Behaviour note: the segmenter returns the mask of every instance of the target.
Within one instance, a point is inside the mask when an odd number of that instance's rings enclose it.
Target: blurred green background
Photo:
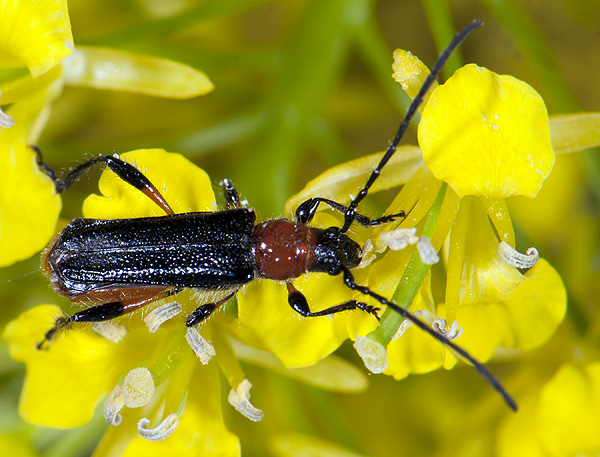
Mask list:
[[[264,218],[282,215],[284,202],[314,176],[340,162],[385,149],[400,122],[409,100],[391,77],[392,49],[408,49],[430,66],[457,29],[478,17],[486,25],[472,34],[445,69],[444,79],[465,62],[474,62],[501,74],[510,74],[531,84],[544,97],[550,114],[599,109],[600,87],[597,81],[600,59],[600,2],[595,0],[549,1],[458,0],[448,1],[289,0],[285,1],[235,0],[202,1],[114,0],[76,1],[68,5],[76,45],[104,46],[173,59],[205,71],[217,88],[207,96],[184,101],[81,88],[67,88],[55,105],[39,144],[48,163],[58,168],[101,154],[156,147],[185,154],[208,172],[215,184],[227,176]],[[474,374],[464,369],[413,377],[398,383],[384,376],[371,376],[371,390],[358,396],[334,396],[278,378],[271,382],[271,399],[256,394],[256,404],[275,403],[281,423],[268,422],[255,426],[230,412],[231,429],[241,437],[245,455],[264,455],[265,443],[256,439],[254,427],[263,427],[260,436],[268,435],[270,427],[313,433],[366,455],[447,455],[461,448],[463,455],[489,455],[497,419],[478,412],[472,393],[487,388]],[[515,202],[515,215],[543,214],[546,229],[540,233],[533,222],[515,217],[520,241],[526,246],[534,244],[564,276],[570,295],[569,321],[552,342],[514,363],[526,363],[535,358],[556,367],[560,358],[554,351],[565,333],[595,344],[600,327],[596,309],[599,278],[598,200],[600,184],[597,154],[593,151],[560,159],[570,171],[533,203]],[[0,431],[31,437],[44,455],[84,455],[92,449],[102,426],[101,421],[87,429],[66,432],[32,431],[17,418],[16,408],[23,368],[10,360],[3,344],[0,357]],[[0,271],[1,317],[2,324],[35,304],[59,301],[39,271],[37,257]],[[67,220],[80,216],[81,201],[96,185],[93,173],[65,195],[63,217]],[[469,433],[476,433],[479,447],[468,448],[464,442]],[[569,190],[570,201],[554,199],[561,188]],[[247,376],[258,380],[263,374],[250,368]],[[469,411],[474,412],[463,425],[455,422]],[[349,347],[341,351],[360,365]],[[404,141],[416,143],[414,129]],[[456,398],[443,397],[449,386]],[[586,236],[573,239],[578,230]]]

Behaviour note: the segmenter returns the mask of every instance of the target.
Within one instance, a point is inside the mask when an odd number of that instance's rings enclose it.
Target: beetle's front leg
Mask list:
[[[287,282],[288,296],[288,302],[293,309],[301,315],[305,317],[314,317],[330,315],[346,311],[358,309],[366,312],[374,316],[379,321],[378,311],[381,310],[377,307],[371,306],[363,302],[359,302],[355,300],[350,300],[340,304],[332,306],[323,310],[316,312],[311,311],[305,296],[293,286],[292,282]]]
[[[345,214],[348,208],[346,206],[332,200],[320,197],[313,197],[300,204],[296,210],[295,216],[298,223],[305,225],[311,222],[315,214],[320,203],[324,203],[328,205],[333,209]],[[398,213],[387,215],[374,219],[372,219],[362,214],[358,213],[355,214],[354,219],[358,224],[367,227],[371,227],[394,221],[397,218],[405,218],[406,214],[403,210]]]

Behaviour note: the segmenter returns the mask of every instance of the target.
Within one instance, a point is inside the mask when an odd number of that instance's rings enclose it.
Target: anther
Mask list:
[[[525,255],[512,248],[507,242],[503,241],[498,245],[497,253],[504,262],[516,268],[524,269],[533,267],[539,260],[539,254],[536,248],[532,247],[528,248]]]
[[[150,372],[147,368],[142,367],[131,370],[126,376],[123,383],[123,400],[125,405],[131,408],[140,407],[149,403],[155,391],[154,381]]]
[[[394,341],[400,338],[413,324],[412,320],[407,319],[403,319],[403,320],[398,328],[398,329],[390,341]],[[424,313],[424,310],[418,310],[411,313],[417,318],[421,318]]]
[[[127,335],[128,331],[126,327],[109,321],[101,321],[99,322],[92,322],[90,326],[94,331],[107,340],[113,343],[118,343]]]
[[[409,245],[413,245],[417,243],[419,239],[416,235],[417,228],[403,228],[399,229],[393,230],[381,233],[379,237],[379,242],[393,250],[401,250],[405,248]]]
[[[14,119],[9,115],[5,113],[0,109],[0,127],[5,128],[9,128],[13,126],[14,124]]]
[[[228,396],[228,402],[239,412],[251,421],[258,422],[264,417],[262,410],[255,407],[250,403],[250,391],[252,384],[245,378],[237,387],[234,391],[232,387]]]
[[[379,343],[365,336],[357,336],[354,347],[357,352],[362,359],[367,369],[375,374],[379,374],[386,370],[388,366],[387,349]]]
[[[440,259],[438,255],[429,238],[422,236],[418,238],[417,246],[417,250],[420,256],[422,262],[426,265],[432,265],[438,263]]]
[[[447,329],[447,323],[444,318],[438,317],[433,321],[432,326],[435,331],[450,340],[456,339],[460,337],[463,333],[463,329],[455,319],[450,327],[451,328]]]
[[[175,412],[166,417],[156,428],[147,428],[150,423],[150,420],[146,418],[142,418],[138,423],[138,433],[141,437],[151,441],[161,441],[169,437],[177,428],[179,424],[179,417]]]
[[[179,303],[175,302],[171,302],[158,307],[151,311],[144,319],[149,332],[151,333],[155,333],[163,323],[177,315],[182,312],[182,307]]]
[[[120,411],[125,405],[123,398],[123,387],[119,384],[110,392],[106,399],[104,403],[104,416],[105,420],[109,425],[116,426],[120,425],[122,421],[122,417],[119,413]]]
[[[200,360],[202,364],[206,365],[216,354],[214,347],[200,335],[199,330],[195,327],[188,327],[186,334],[186,339],[196,355]]]

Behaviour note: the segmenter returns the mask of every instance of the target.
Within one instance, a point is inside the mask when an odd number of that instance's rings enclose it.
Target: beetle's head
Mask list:
[[[345,234],[340,233],[339,227],[330,227],[323,230],[319,230],[318,237],[309,271],[314,272],[324,272],[333,275],[337,275],[341,273],[344,267],[350,269],[358,266],[361,260],[361,250],[360,245],[351,239]]]

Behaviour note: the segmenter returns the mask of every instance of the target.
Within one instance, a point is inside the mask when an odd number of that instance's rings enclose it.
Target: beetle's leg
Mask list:
[[[134,299],[118,301],[96,305],[76,313],[70,316],[62,316],[57,318],[53,327],[46,333],[44,339],[36,345],[37,349],[42,349],[45,343],[50,342],[57,332],[69,326],[74,323],[97,322],[110,320],[136,310],[147,304],[173,295],[181,291],[181,288],[172,288],[151,296],[146,296]]]
[[[295,288],[291,282],[287,282],[288,296],[288,302],[293,309],[301,315],[305,317],[313,317],[330,315],[346,311],[358,309],[366,312],[372,315],[379,320],[378,312],[380,309],[355,300],[350,300],[345,302],[325,309],[317,312],[312,312],[309,307],[306,297],[299,291]]]
[[[186,327],[192,327],[202,322],[206,319],[220,306],[225,303],[234,296],[237,290],[222,299],[216,302],[202,305],[195,309],[189,316],[186,322]]]
[[[301,224],[305,225],[310,223],[316,213],[319,204],[324,203],[328,205],[332,208],[344,214],[346,213],[347,207],[339,203],[332,200],[320,197],[313,197],[300,204],[296,210],[296,220]],[[357,213],[355,217],[356,222],[366,227],[371,227],[394,221],[397,218],[405,218],[407,214],[403,211],[396,214],[386,215],[379,218],[373,219]]]
[[[46,164],[43,161],[40,149],[36,146],[30,146],[37,156],[37,162],[40,169],[46,173],[53,181],[57,193],[62,193],[75,182],[80,175],[87,169],[99,163],[104,163],[121,179],[142,192],[168,214],[174,214],[173,210],[166,201],[164,197],[145,175],[131,164],[113,156],[101,156],[85,162],[71,169],[65,178],[58,178],[53,170]]]
[[[226,200],[228,209],[241,208],[245,206],[240,199],[238,191],[235,188],[233,184],[230,180],[226,178],[220,184],[223,189],[223,193]]]

